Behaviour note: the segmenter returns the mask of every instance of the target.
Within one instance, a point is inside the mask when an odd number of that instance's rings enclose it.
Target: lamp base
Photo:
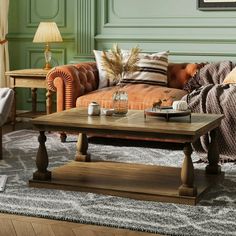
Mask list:
[[[52,68],[50,64],[51,63],[46,63],[44,69],[45,70],[50,70]]]

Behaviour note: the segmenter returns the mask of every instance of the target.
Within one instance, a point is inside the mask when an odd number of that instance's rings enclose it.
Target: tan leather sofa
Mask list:
[[[112,108],[112,95],[117,88],[116,86],[97,89],[99,81],[98,70],[95,62],[88,62],[72,65],[64,65],[53,68],[47,75],[47,82],[50,90],[57,92],[57,112],[75,107],[87,107],[91,101],[95,101],[99,103],[102,108]],[[128,92],[129,102],[129,109],[145,109],[152,106],[154,102],[158,101],[160,99],[167,98],[167,101],[161,105],[172,105],[173,99],[178,100],[182,98],[187,92],[182,89],[187,80],[194,75],[201,64],[182,63],[178,64],[172,63],[168,66],[168,87],[154,85],[140,84],[127,84],[122,88]]]
[[[76,107],[87,107],[90,102],[95,101],[99,103],[102,108],[112,108],[112,94],[117,90],[116,86],[99,89],[98,88],[99,79],[98,70],[95,62],[87,62],[71,65],[66,65],[55,67],[47,74],[47,83],[50,90],[56,92],[57,106],[57,111],[60,111]],[[180,100],[187,92],[183,88],[184,84],[190,79],[203,64],[191,63],[170,63],[168,66],[168,86],[162,86],[142,84],[126,84],[122,89],[126,90],[128,94],[128,103],[129,109],[144,109],[152,107],[153,103],[165,98],[168,100],[161,105],[167,106],[172,104],[173,100]],[[61,140],[65,141],[67,135],[63,134],[61,136]]]

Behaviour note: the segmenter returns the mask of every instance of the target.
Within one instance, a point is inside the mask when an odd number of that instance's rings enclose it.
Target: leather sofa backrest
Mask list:
[[[184,85],[190,78],[194,76],[199,69],[205,65],[205,63],[170,63],[169,62],[167,75],[168,79],[168,87],[174,88],[183,89]],[[96,67],[96,63],[94,62],[95,63],[90,63],[89,66],[92,66],[94,73],[96,73],[96,77],[98,76],[98,72]],[[87,63],[81,64],[80,62],[79,67],[84,67],[86,68]]]
[[[199,63],[201,64],[195,63],[169,63],[168,68],[168,87],[182,89],[187,81],[196,74],[199,69],[205,65],[204,63]]]
[[[79,76],[84,78],[78,81],[81,83],[83,83],[81,87],[86,88],[86,91],[91,91],[97,89],[99,81],[98,68],[97,70],[96,62],[86,62],[84,63],[75,64],[72,66],[60,66],[60,71],[55,74],[53,78],[52,74],[54,73],[53,69],[50,73],[49,71],[48,81],[49,87],[52,91],[55,91],[54,85],[50,80],[54,81],[54,77],[63,76],[63,74],[68,74],[72,76]],[[169,63],[168,68],[167,76],[168,78],[168,82],[167,86],[171,88],[183,89],[185,84],[190,78],[194,76],[198,69],[205,65],[204,63]]]

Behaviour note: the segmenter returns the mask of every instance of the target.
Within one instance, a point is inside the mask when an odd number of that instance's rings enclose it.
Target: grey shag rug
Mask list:
[[[0,193],[0,212],[18,214],[92,224],[115,227],[162,234],[165,235],[194,235],[198,236],[213,235],[236,235],[236,165],[233,163],[223,163],[222,168],[225,173],[225,180],[207,193],[197,206],[192,206],[154,202],[150,201],[141,201],[111,196],[90,193],[42,189],[28,188],[28,181],[35,170],[35,159],[38,146],[38,132],[29,130],[21,130],[4,135],[3,140],[3,151],[4,159],[0,161],[0,174],[7,174],[9,178],[4,192]],[[183,159],[183,155],[181,151],[174,151],[159,149],[152,147],[143,148],[141,147],[121,147],[113,145],[89,144],[89,151],[92,155],[92,159],[104,159],[112,161],[132,162],[173,166],[181,166]],[[50,168],[63,164],[74,158],[76,136],[69,136],[68,142],[61,144],[58,133],[51,133],[47,135],[47,148],[50,159]],[[205,167],[205,163],[195,164],[195,168],[201,169]],[[199,160],[198,155],[193,155],[194,160]]]

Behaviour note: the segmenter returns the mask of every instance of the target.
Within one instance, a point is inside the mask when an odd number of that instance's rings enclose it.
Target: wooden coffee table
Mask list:
[[[218,146],[216,142],[217,127],[220,125],[223,115],[209,114],[192,114],[191,123],[187,117],[179,117],[173,118],[169,121],[163,118],[151,117],[144,118],[144,111],[130,110],[127,116],[123,117],[115,116],[87,116],[87,109],[81,109],[75,108],[73,109],[36,118],[32,120],[34,127],[39,130],[39,147],[36,159],[37,170],[33,175],[33,179],[29,181],[29,185],[35,187],[55,188],[59,189],[84,191],[128,197],[137,199],[154,200],[159,201],[181,203],[195,205],[200,198],[203,192],[217,180],[222,178],[221,168],[218,164],[219,158]],[[163,142],[174,142],[183,145],[184,159],[182,168],[128,163],[107,162],[101,161],[90,161],[90,156],[87,152],[88,146],[87,135],[85,135],[90,133],[97,134],[111,134],[128,136],[138,138],[154,138]],[[63,166],[58,167],[51,171],[48,170],[48,156],[45,144],[46,140],[45,131],[55,131],[78,132],[77,152],[75,160]],[[192,149],[191,144],[201,136],[210,132],[211,142],[209,146],[208,157],[209,163],[205,170],[194,170],[193,164],[191,159]]]

